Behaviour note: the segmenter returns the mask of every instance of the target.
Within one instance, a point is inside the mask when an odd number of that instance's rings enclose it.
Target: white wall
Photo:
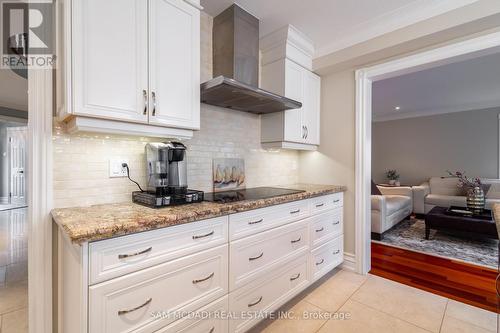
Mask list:
[[[141,184],[145,184],[146,174],[144,150],[145,144],[156,139],[85,133],[70,135],[65,132],[63,124],[54,123],[54,207],[63,207],[131,201],[131,192],[137,187],[125,178],[109,178],[108,164],[111,157],[122,157],[129,160],[132,178],[137,179]],[[236,157],[245,159],[247,187],[297,183],[298,179],[298,152],[265,150],[260,147],[260,116],[252,114],[201,104],[201,130],[196,132],[191,140],[185,141],[188,148],[188,183],[191,188],[210,192],[212,181],[212,159],[222,157]],[[212,77],[211,17],[202,13],[201,24],[201,74],[202,82]]]
[[[499,147],[498,116],[500,112],[500,108],[470,111],[373,123],[372,130],[372,177],[376,183],[386,182],[384,174],[387,169],[397,169],[401,176],[401,182],[405,184],[414,185],[420,184],[432,176],[446,176],[446,170],[456,170],[465,171],[469,176],[489,178],[498,178],[498,155]]]

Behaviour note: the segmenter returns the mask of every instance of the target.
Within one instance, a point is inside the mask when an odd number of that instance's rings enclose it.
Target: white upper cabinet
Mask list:
[[[303,103],[301,108],[263,115],[261,136],[262,146],[270,148],[282,148],[308,150],[315,150],[320,143],[320,99],[321,83],[320,77],[311,71],[313,49],[311,43],[299,32],[291,26],[287,26],[261,39],[262,59],[262,67],[261,84],[262,88]]]
[[[72,114],[102,118],[147,123],[148,117],[146,110],[147,101],[144,97],[148,90],[147,35],[147,2],[140,0],[80,0],[73,2],[72,42],[73,82],[73,107]]]
[[[192,129],[199,129],[200,113],[200,19],[200,14],[198,9],[183,1],[175,0],[150,0],[150,95],[151,111],[149,121],[153,124]]]
[[[199,129],[200,107],[199,87],[200,83],[200,22],[199,1],[191,0],[64,0],[59,17],[63,19],[62,47],[59,52],[58,99],[60,119],[68,119],[70,131],[80,130],[170,137],[191,137],[193,130]]]

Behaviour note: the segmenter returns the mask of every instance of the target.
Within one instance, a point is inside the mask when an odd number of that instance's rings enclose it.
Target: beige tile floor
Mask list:
[[[2,210],[2,206],[0,206],[0,333],[23,333],[28,332],[27,327],[28,320],[27,315],[27,307],[28,287],[27,280],[28,276],[27,267],[27,235],[26,208],[9,210]]]
[[[251,333],[263,332],[268,333],[360,333],[367,332],[374,333],[378,332],[387,333],[440,333],[479,333],[496,332],[496,314],[482,309],[471,306],[427,292],[372,275],[363,276],[344,270],[338,270],[329,274],[284,306],[281,310],[293,312],[293,318],[270,320],[263,322],[253,329]],[[306,317],[311,317],[311,313],[316,314],[314,320]]]

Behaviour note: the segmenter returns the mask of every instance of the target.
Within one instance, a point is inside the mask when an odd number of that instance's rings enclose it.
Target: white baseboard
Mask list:
[[[344,255],[344,263],[343,261],[341,268],[347,270],[352,271],[356,271],[356,258],[354,254],[345,252]]]

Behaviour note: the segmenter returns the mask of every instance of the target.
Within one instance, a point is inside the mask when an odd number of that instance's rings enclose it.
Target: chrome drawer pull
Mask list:
[[[333,225],[337,225],[340,224],[340,221],[336,221],[338,222],[334,222]]]
[[[337,203],[340,202],[340,199],[336,199],[338,200],[334,200],[333,203]]]
[[[151,303],[152,299],[153,298],[149,298],[146,302],[141,305],[136,307],[132,309],[126,310],[122,310],[118,311],[118,315],[120,316],[133,312],[142,308],[146,306],[150,303]]]
[[[208,280],[214,277],[215,273],[214,272],[212,273],[208,276],[205,278],[200,279],[196,279],[192,281],[193,284],[197,284]]]
[[[322,204],[317,204],[316,207],[317,208],[324,206],[324,203],[320,203]]]
[[[214,231],[211,231],[211,232],[204,235],[198,235],[192,236],[193,240],[203,238],[208,237],[214,234]]]
[[[324,263],[324,259],[321,259],[321,261],[317,262],[316,263],[317,266],[320,265]]]
[[[215,327],[212,327],[209,331],[208,333],[213,333],[215,331]]]
[[[118,257],[119,259],[123,259],[140,255],[145,254],[151,251],[152,249],[152,247],[150,247],[146,249],[135,253],[129,254],[119,254]]]
[[[156,114],[156,96],[155,92],[151,92],[151,94],[153,105],[152,116],[155,116]]]
[[[297,243],[301,241],[301,237],[297,238],[299,239],[293,240],[291,242],[292,244]]]
[[[252,307],[258,304],[262,301],[263,297],[261,296],[256,302],[248,304],[248,307]]]
[[[299,277],[300,279],[301,274],[299,273],[295,276],[290,278],[290,281],[293,281],[298,279]]]
[[[336,251],[332,253],[335,255],[340,253],[340,250],[336,250]]]
[[[144,106],[143,115],[146,115],[147,114],[148,104],[147,96],[147,92],[148,91],[144,90],[143,91]]]
[[[258,256],[254,257],[250,257],[249,260],[250,261],[256,260],[261,258],[262,257],[264,253],[263,252]]]
[[[252,225],[257,224],[263,222],[263,219],[260,219],[260,220],[248,222],[249,225]]]
[[[324,229],[324,227],[323,227],[319,229],[314,230],[317,232],[322,232]]]
[[[295,214],[300,212],[300,209],[296,209],[298,210],[291,211],[290,214]]]

